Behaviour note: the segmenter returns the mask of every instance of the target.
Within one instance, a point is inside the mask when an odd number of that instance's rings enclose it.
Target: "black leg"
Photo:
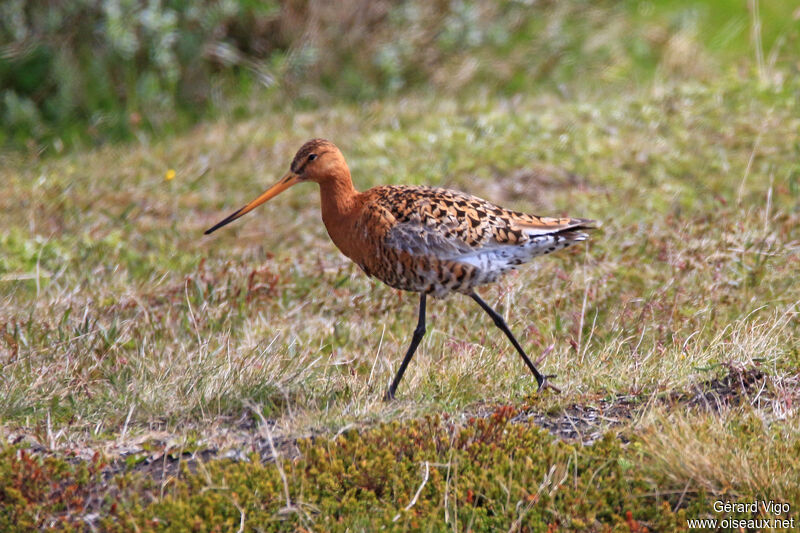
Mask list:
[[[473,300],[477,302],[492,319],[499,329],[501,329],[509,339],[526,364],[533,374],[537,382],[539,391],[547,385],[547,378],[552,376],[544,376],[538,371],[533,363],[526,354],[509,329],[503,318],[474,292],[470,295]]]
[[[426,307],[426,294],[421,292],[420,296],[419,313],[418,323],[413,333],[412,340],[410,345],[398,371],[384,398],[385,401],[393,400],[395,392],[409,363],[426,331],[425,319]]]

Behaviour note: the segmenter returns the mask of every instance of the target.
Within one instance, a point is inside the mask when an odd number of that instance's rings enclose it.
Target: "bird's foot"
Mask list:
[[[543,375],[541,381],[539,384],[537,392],[541,392],[545,389],[552,389],[556,393],[561,393],[561,389],[549,382],[549,378],[554,378],[556,377],[555,373],[550,375]]]
[[[390,389],[389,391],[388,389],[383,398],[383,402],[388,402],[394,400],[394,393],[395,392]]]

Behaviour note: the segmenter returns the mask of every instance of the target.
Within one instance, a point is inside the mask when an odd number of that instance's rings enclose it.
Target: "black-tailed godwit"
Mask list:
[[[474,292],[476,287],[496,281],[502,275],[536,256],[551,253],[587,238],[583,230],[592,229],[594,220],[540,217],[506,209],[474,196],[448,189],[417,186],[379,186],[360,193],[354,188],[349,169],[341,152],[332,142],[316,138],[304,144],[296,154],[286,175],[254,200],[206,231],[206,235],[238,218],[297,183],[312,181],[320,185],[322,218],[333,243],[366,273],[397,289],[420,293],[418,323],[405,356],[386,394],[385,399],[392,399],[399,383],[426,330],[425,318],[427,294],[438,298],[455,291],[470,296],[493,320],[509,339],[536,379],[539,389],[549,385],[546,375],[540,373],[513,335],[502,317]]]

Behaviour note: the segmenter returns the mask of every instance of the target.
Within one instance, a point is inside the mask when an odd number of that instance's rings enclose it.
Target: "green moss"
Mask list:
[[[695,480],[678,479],[673,465],[663,463],[663,446],[653,442],[655,425],[622,440],[609,433],[589,447],[561,441],[536,426],[509,422],[516,410],[502,406],[486,418],[472,419],[460,427],[435,417],[384,424],[362,432],[351,430],[337,437],[299,440],[300,456],[264,462],[254,453],[246,461],[216,460],[182,467],[179,475],[164,482],[133,471],[103,480],[99,458],[87,464],[33,456],[14,448],[5,448],[0,458],[0,524],[7,532],[47,526],[67,530],[80,527],[87,516],[100,517],[96,524],[106,531],[225,531],[237,529],[242,521],[248,531],[320,530],[325,531],[425,530],[430,531],[462,530],[483,531],[507,530],[514,525],[524,531],[668,531],[685,529],[687,518],[714,517],[712,502],[721,498],[745,501],[761,498],[796,504],[800,495],[789,483],[777,494],[741,479],[710,495],[702,485],[702,472],[694,472]],[[756,416],[745,416],[728,424],[724,435],[712,432],[724,426],[713,420],[696,420],[689,426],[677,421],[676,427],[692,428],[700,442],[726,441],[768,462],[794,455],[800,444],[795,435],[774,447],[764,443],[786,431],[779,426],[765,434]],[[797,460],[785,464],[790,471],[800,471]],[[684,452],[687,466],[692,464],[693,449]]]
[[[445,530],[456,524],[479,532],[508,528],[515,520],[530,531],[545,531],[554,526],[567,530],[624,528],[631,519],[644,523],[654,530],[672,529],[680,524],[682,513],[674,513],[655,494],[651,486],[633,466],[636,457],[629,447],[609,435],[591,447],[578,447],[557,440],[536,427],[507,423],[513,409],[504,407],[485,419],[472,420],[463,428],[455,428],[435,417],[403,423],[395,422],[361,433],[350,431],[333,440],[300,441],[301,457],[279,462],[288,480],[289,508],[277,464],[260,462],[253,455],[249,462],[213,461],[199,466],[193,475],[185,467],[180,478],[167,484],[161,497],[162,485],[140,475],[126,474],[114,478],[101,490],[126,497],[109,498],[101,504],[102,528],[117,530],[213,531],[237,528],[243,512],[248,529],[275,531],[311,526],[316,530],[375,530],[379,528]],[[41,527],[52,515],[63,515],[67,525],[79,526],[81,506],[65,495],[54,496],[51,485],[68,485],[76,496],[85,493],[90,482],[97,483],[96,471],[85,465],[72,466],[64,461],[35,459],[10,447],[3,454],[0,473],[3,526]],[[20,469],[37,471],[33,483],[21,482]],[[419,499],[409,505],[419,489]]]

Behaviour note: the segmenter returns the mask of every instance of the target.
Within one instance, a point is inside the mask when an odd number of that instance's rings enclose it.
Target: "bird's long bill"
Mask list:
[[[207,235],[235,220],[284,191],[293,185],[297,183],[300,179],[298,175],[292,172],[287,172],[278,182],[252,201],[204,232]]]

